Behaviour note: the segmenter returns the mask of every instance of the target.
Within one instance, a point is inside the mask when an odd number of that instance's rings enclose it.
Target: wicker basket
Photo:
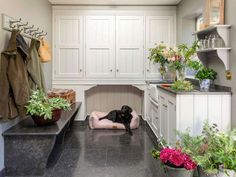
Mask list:
[[[72,104],[76,102],[76,94],[74,90],[70,89],[53,89],[48,92],[48,96],[49,98],[58,97],[66,99],[66,100]]]

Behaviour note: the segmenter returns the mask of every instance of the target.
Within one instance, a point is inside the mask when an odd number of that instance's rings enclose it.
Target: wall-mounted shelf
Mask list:
[[[199,59],[205,63],[206,63],[207,59],[210,56],[208,55],[215,56],[221,60],[224,64],[224,65],[227,72],[228,74],[230,69],[229,56],[229,52],[231,51],[230,44],[229,30],[231,27],[231,25],[216,25],[206,28],[206,29],[195,32],[194,35],[196,35],[198,39],[198,40],[205,39],[207,36],[212,35],[217,35],[222,39],[224,47],[220,48],[210,48],[199,50],[197,51]],[[229,79],[228,75],[227,78],[228,79]]]
[[[215,35],[213,34],[218,34],[223,40],[225,44],[225,47],[229,47],[230,46],[229,39],[229,30],[231,27],[231,25],[214,25],[216,26],[212,26],[207,28],[206,29],[195,32],[194,35],[197,35],[198,39],[205,39],[206,36],[211,34]]]

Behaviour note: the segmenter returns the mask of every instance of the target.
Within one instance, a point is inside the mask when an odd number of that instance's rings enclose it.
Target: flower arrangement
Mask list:
[[[147,58],[154,63],[158,63],[160,65],[159,70],[160,74],[163,76],[167,73],[167,69],[166,66],[169,62],[167,58],[168,58],[169,48],[165,45],[162,42],[159,46],[158,44],[155,48],[150,49],[150,56]]]
[[[161,151],[153,150],[152,153],[153,157],[157,159],[160,159],[162,163],[168,166],[176,168],[184,168],[187,170],[192,170],[196,169],[197,165],[195,162],[193,162],[189,155],[188,156],[185,152],[184,154],[181,149],[165,148],[164,147]]]
[[[167,64],[176,71],[177,71],[177,80],[184,80],[185,78],[185,69],[188,65],[189,63],[195,55],[197,50],[198,46],[197,42],[194,42],[191,47],[186,46],[188,45],[182,44],[180,45],[176,48],[172,48],[168,47],[162,43],[156,47],[152,49],[150,49],[151,55],[150,53],[149,59],[155,63],[159,63],[160,64],[160,68],[164,68]]]

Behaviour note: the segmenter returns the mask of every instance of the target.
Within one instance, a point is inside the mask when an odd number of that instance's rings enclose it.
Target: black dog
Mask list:
[[[101,118],[98,119],[100,120],[107,119],[112,121],[113,122],[120,123],[124,124],[125,127],[127,132],[131,135],[133,134],[130,127],[130,123],[132,118],[131,112],[133,111],[129,106],[125,105],[123,106],[122,106],[121,110],[114,110],[110,112],[105,116]]]

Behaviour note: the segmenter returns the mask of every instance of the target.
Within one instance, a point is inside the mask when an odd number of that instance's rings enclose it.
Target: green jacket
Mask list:
[[[0,65],[0,119],[8,119],[14,118],[18,115],[22,117],[26,114],[25,106],[29,98],[30,93],[30,89],[28,80],[27,65],[27,59],[29,58],[27,45],[23,38],[17,30],[13,30],[9,43],[8,47],[6,51],[2,52],[1,56]]]
[[[39,41],[35,39],[31,39],[31,43],[29,52],[30,56],[30,57],[27,63],[27,68],[29,75],[29,80],[30,88],[33,90],[40,89],[46,92],[45,85],[45,81],[44,76],[41,65],[39,56],[38,51],[40,44],[40,42]]]

